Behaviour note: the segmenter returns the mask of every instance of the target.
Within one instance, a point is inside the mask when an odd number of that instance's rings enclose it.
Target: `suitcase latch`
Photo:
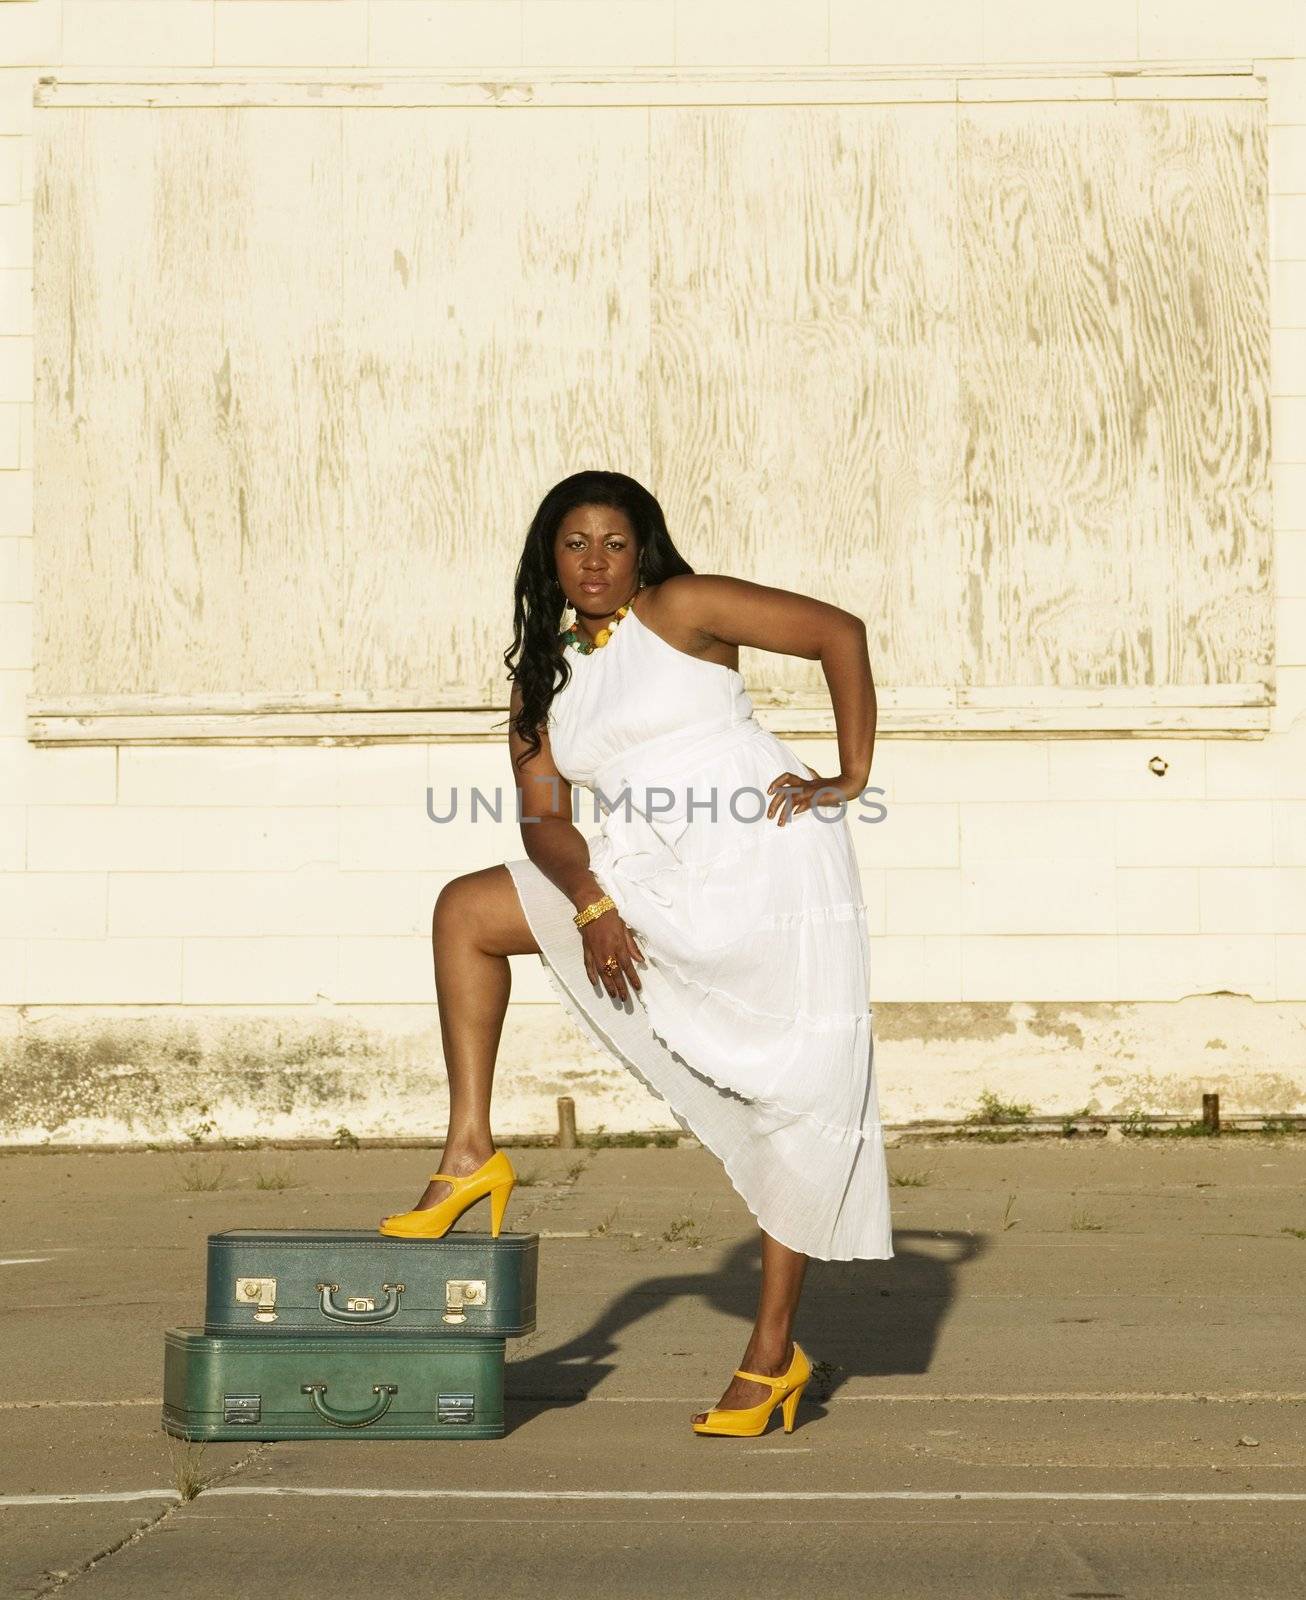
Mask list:
[[[272,1278],[254,1278],[238,1277],[235,1286],[235,1297],[237,1302],[244,1305],[254,1304],[254,1320],[264,1322],[278,1320],[275,1309],[276,1293],[276,1280]]]
[[[223,1425],[252,1425],[260,1422],[261,1412],[261,1396],[223,1395]]]
[[[487,1302],[487,1288],[485,1280],[446,1280],[446,1311],[442,1319],[446,1323],[461,1323],[466,1321],[464,1306],[485,1306]]]
[[[474,1394],[441,1394],[437,1395],[437,1423],[469,1423],[474,1420],[475,1404]]]
[[[376,1302],[373,1298],[359,1297],[354,1297],[347,1300],[346,1309],[352,1312],[369,1312],[376,1310]]]

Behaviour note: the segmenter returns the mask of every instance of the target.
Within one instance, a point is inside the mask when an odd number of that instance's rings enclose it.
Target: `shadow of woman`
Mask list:
[[[805,1398],[821,1404],[851,1379],[928,1371],[939,1330],[955,1299],[956,1269],[980,1256],[987,1247],[981,1237],[962,1232],[900,1230],[894,1233],[894,1257],[887,1260],[809,1261],[795,1333],[815,1366]],[[710,1271],[665,1272],[644,1278],[617,1295],[590,1324],[563,1343],[509,1360],[504,1372],[509,1431],[543,1411],[587,1399],[616,1367],[623,1331],[678,1301],[694,1296],[711,1310],[752,1326],[760,1284],[760,1242],[755,1234],[726,1248]],[[541,1274],[540,1319],[546,1321],[554,1288],[547,1274]]]

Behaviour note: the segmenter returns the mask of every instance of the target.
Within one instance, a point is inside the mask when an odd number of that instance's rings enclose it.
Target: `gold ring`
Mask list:
[[[618,958],[614,957],[610,957],[603,965],[605,970],[612,971],[616,971],[620,965]]]

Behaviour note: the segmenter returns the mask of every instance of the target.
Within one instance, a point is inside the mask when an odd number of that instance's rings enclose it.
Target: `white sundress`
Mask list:
[[[792,1249],[823,1260],[893,1257],[889,1191],[875,1076],[866,911],[848,821],[835,804],[790,815],[783,827],[766,817],[769,784],[784,771],[814,775],[789,746],[759,723],[738,671],[681,652],[631,612],[616,624],[607,643],[587,655],[568,649],[572,677],[551,702],[547,727],[555,764],[571,783],[596,791],[600,831],[589,839],[590,868],[639,943],[646,964],[634,963],[643,987],[623,1002],[589,981],[572,902],[529,857],[506,862],[551,985],[571,1018],[667,1104],[678,1125],[715,1153],[761,1228]]]

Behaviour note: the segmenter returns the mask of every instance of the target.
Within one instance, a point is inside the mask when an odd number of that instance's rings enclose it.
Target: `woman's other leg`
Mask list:
[[[793,1328],[809,1257],[788,1247],[761,1230],[762,1276],[758,1309],[751,1337],[739,1366],[745,1370],[777,1376],[787,1369],[793,1357]],[[767,1400],[772,1392],[768,1386],[734,1376],[717,1406],[721,1409],[747,1408]],[[693,1421],[704,1421],[707,1413],[701,1412],[694,1415]]]

